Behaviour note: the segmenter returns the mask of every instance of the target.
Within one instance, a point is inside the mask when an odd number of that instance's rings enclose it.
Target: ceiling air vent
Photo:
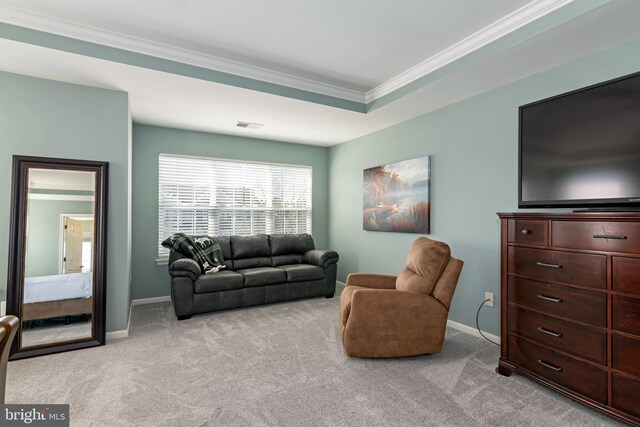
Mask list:
[[[238,121],[236,125],[236,127],[252,129],[258,129],[265,125],[262,124],[249,122],[242,121]]]

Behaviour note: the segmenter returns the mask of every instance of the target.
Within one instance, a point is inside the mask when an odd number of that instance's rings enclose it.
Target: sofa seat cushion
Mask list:
[[[237,270],[237,273],[244,275],[244,287],[255,287],[275,284],[286,283],[286,275],[285,271],[278,268],[266,267],[261,267],[255,268]]]
[[[218,272],[200,275],[194,284],[194,292],[199,294],[213,292],[237,289],[243,288],[243,276],[235,272],[226,270],[222,270]]]
[[[296,264],[292,265],[282,265],[278,267],[286,272],[287,278],[287,282],[291,283],[296,282],[319,280],[324,279],[324,270],[320,267],[315,266],[307,264]]]

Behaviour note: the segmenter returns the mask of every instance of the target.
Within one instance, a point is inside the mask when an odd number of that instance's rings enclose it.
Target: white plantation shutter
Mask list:
[[[260,163],[159,154],[159,206],[158,253],[160,257],[168,256],[169,251],[161,246],[161,242],[173,233],[180,232],[188,234],[209,236],[296,233],[311,233],[311,199],[312,167]]]

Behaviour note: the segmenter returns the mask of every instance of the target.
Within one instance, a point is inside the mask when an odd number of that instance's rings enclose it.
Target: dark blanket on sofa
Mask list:
[[[224,263],[223,254],[219,244],[215,243],[210,237],[206,236],[197,237],[197,236],[192,237],[182,233],[175,233],[162,242],[162,246],[179,253],[198,262],[203,273],[214,273],[225,267]]]

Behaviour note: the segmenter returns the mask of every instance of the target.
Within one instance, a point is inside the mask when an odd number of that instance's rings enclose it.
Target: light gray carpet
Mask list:
[[[506,378],[494,373],[499,353],[497,347],[479,338],[448,329],[444,350],[437,355],[399,359],[350,359],[343,353],[338,326],[338,299],[320,298],[195,316],[191,320],[177,322],[168,303],[134,307],[132,336],[95,348],[25,360],[10,362],[8,372],[7,403],[70,403],[72,426],[477,426],[587,426],[620,425],[612,420],[517,375]]]

